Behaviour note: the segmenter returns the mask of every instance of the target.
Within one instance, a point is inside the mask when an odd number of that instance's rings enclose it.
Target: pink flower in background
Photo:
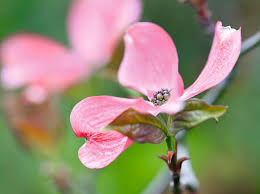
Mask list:
[[[182,108],[182,102],[216,85],[226,78],[233,68],[239,56],[241,45],[241,29],[237,30],[227,27],[223,27],[220,21],[216,25],[215,35],[210,53],[206,65],[197,79],[190,87],[184,90],[184,85],[181,77],[178,71],[178,55],[174,44],[169,35],[160,27],[151,23],[138,23],[129,28],[124,38],[125,44],[125,53],[123,61],[120,67],[118,76],[121,84],[136,90],[147,96],[149,101],[142,99],[130,99],[107,96],[99,96],[86,98],[77,104],[73,109],[71,115],[71,124],[75,134],[79,137],[88,138],[87,142],[79,149],[79,158],[84,165],[89,168],[101,168],[106,166],[116,159],[118,155],[128,147],[133,142],[129,138],[115,131],[110,131],[105,133],[101,131],[105,127],[123,112],[131,107],[141,112],[154,114],[163,113],[174,114]]]
[[[62,91],[71,85],[76,83],[91,73],[95,69],[105,64],[109,61],[118,42],[126,27],[140,18],[141,10],[141,4],[140,0],[74,0],[69,10],[68,23],[68,35],[71,45],[70,49],[61,44],[51,39],[39,35],[31,34],[16,34],[3,41],[0,48],[0,60],[2,65],[1,78],[4,87],[9,89],[22,87],[26,87],[25,94],[31,102],[41,102],[49,92],[58,92]]]

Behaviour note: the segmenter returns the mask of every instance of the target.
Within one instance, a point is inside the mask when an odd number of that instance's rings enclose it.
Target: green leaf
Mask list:
[[[215,119],[218,123],[218,118],[223,115],[226,111],[228,107],[227,106],[211,105],[210,105],[199,99],[193,98],[191,99],[186,101],[186,103],[184,109],[180,112],[176,113],[173,117],[173,122],[170,131],[170,135],[174,135],[181,130],[185,130],[190,129],[211,118]]]
[[[127,136],[136,142],[141,143],[151,143],[156,144],[160,143],[165,140],[166,136],[168,132],[167,129],[161,121],[153,115],[141,113],[137,111],[132,108],[130,108],[124,112],[120,115],[105,128],[104,131],[113,130],[117,131]]]

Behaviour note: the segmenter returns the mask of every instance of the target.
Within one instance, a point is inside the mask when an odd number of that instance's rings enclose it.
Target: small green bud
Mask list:
[[[170,96],[170,90],[166,89],[167,88],[163,88],[158,91],[153,93],[153,97],[151,98],[151,102],[156,106],[160,106],[164,104],[169,100]]]

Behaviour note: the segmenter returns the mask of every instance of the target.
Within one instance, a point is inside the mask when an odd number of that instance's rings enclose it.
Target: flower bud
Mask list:
[[[153,97],[151,98],[151,102],[156,106],[160,106],[166,103],[170,97],[170,91],[168,89],[164,88],[163,88],[158,91],[153,93]]]

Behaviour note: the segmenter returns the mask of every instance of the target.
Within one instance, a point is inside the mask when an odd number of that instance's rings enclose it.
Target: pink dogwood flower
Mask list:
[[[69,10],[67,26],[68,26],[68,36],[71,44],[69,48],[51,39],[39,35],[26,33],[16,34],[3,41],[0,48],[0,60],[2,65],[1,78],[4,87],[9,89],[22,87],[26,87],[25,94],[32,102],[41,102],[49,92],[60,92],[79,81],[90,74],[93,70],[105,64],[109,61],[118,42],[126,27],[140,19],[141,11],[141,0],[74,0]]]
[[[81,101],[73,108],[70,119],[72,127],[76,136],[80,137],[87,138],[87,142],[80,148],[78,154],[81,161],[87,168],[101,168],[106,166],[116,159],[120,153],[124,151],[132,142],[132,140],[116,131],[102,132],[102,129],[105,127],[123,112],[129,108],[133,108],[141,112],[156,115],[160,113],[174,114],[180,110],[184,101],[216,85],[226,78],[233,68],[239,56],[241,47],[241,28],[237,30],[227,27],[223,27],[221,22],[217,22],[215,30],[215,34],[211,50],[206,65],[197,79],[191,86],[184,90],[184,85],[181,77],[178,71],[178,58],[175,46],[169,35],[160,26],[150,23],[139,23],[135,24],[128,29],[124,38],[125,44],[125,54],[118,73],[119,80],[122,85],[129,87],[147,96],[150,101],[146,101],[142,98],[136,99],[119,98],[110,96],[103,96],[89,97]]]

